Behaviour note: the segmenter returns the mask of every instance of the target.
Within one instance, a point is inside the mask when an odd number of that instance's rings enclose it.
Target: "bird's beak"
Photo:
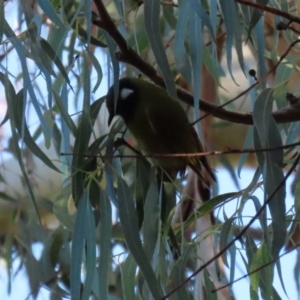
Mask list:
[[[109,127],[115,115],[114,114],[110,114],[108,120],[108,125]]]

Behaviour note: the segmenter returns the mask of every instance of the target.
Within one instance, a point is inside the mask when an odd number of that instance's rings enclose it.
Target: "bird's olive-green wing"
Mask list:
[[[194,153],[198,151],[198,145],[195,141],[192,128],[182,107],[175,101],[169,97],[167,93],[163,90],[154,86],[151,91],[147,92],[139,103],[139,109],[133,120],[127,124],[130,130],[147,153],[165,154],[186,153]],[[166,168],[183,168],[188,164],[194,165],[196,169],[199,165],[199,160],[194,158],[187,158],[185,157],[168,159],[165,157],[157,159],[162,166]]]
[[[145,151],[151,154],[165,154],[188,153],[195,153],[204,151],[202,147],[195,130],[190,124],[185,112],[178,102],[170,98],[166,91],[148,82],[139,80],[140,87],[139,100],[139,107],[134,117],[127,125],[129,129]],[[214,175],[211,170],[205,157],[187,157],[173,158],[162,157],[156,159],[156,162],[166,169],[174,169],[183,170],[188,164],[201,178],[201,162],[214,179]]]

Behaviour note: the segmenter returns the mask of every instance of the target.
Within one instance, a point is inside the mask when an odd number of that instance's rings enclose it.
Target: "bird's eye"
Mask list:
[[[123,88],[120,92],[120,97],[122,100],[126,100],[128,97],[129,96],[133,93],[135,92],[131,89],[127,88]]]

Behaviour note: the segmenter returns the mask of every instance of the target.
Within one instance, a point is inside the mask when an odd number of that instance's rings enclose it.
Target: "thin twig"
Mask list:
[[[300,141],[291,144],[274,147],[258,149],[232,149],[225,151],[214,151],[194,153],[190,153],[158,154],[159,153],[151,154],[138,154],[139,152],[130,145],[130,149],[137,154],[129,155],[117,155],[105,156],[101,155],[101,158],[105,159],[118,158],[137,158],[141,157],[145,158],[149,158],[176,157],[194,157],[211,156],[231,154],[254,153],[272,151],[300,146]],[[97,157],[96,155],[92,155],[79,153],[66,153],[62,152],[61,154],[62,156],[67,155],[80,155],[86,157]],[[129,144],[125,145],[128,146]]]

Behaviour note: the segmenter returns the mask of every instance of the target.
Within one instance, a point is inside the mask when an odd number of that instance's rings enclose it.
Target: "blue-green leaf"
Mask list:
[[[74,136],[76,136],[77,130],[77,129],[74,122],[73,121],[68,112],[68,103],[67,92],[65,84],[64,84],[62,89],[61,96],[61,98],[54,90],[53,93],[58,110],[62,116],[61,121],[64,121]]]
[[[85,242],[86,234],[86,230],[85,228],[87,220],[86,219],[86,211],[89,203],[86,190],[85,190],[80,199],[77,209],[72,239],[71,261],[70,272],[71,295],[72,299],[76,300],[80,300],[81,282],[81,267],[83,259],[83,253]]]
[[[195,12],[191,11],[190,14],[189,26],[190,26],[189,30],[190,36],[190,51],[192,67],[192,75],[194,107],[199,107],[199,100],[201,93],[201,75],[202,63],[203,43],[202,28],[200,20],[197,16]],[[201,122],[197,122],[198,132],[200,136],[200,140],[203,142],[202,131],[200,127]],[[195,120],[200,119],[200,113],[199,109],[195,109],[194,112],[195,116]]]
[[[158,66],[161,72],[165,82],[167,90],[169,94],[173,99],[177,99],[177,94],[173,77],[172,73],[170,69],[168,61],[162,41],[160,33],[159,23],[160,17],[160,0],[144,0],[144,7],[145,29],[154,55]]]
[[[154,253],[155,248],[157,245],[159,239],[160,217],[160,208],[158,188],[154,170],[153,168],[150,174],[151,178],[151,182],[146,198],[144,206],[144,219],[143,228],[144,246],[144,250],[147,256],[149,261],[151,261]]]
[[[87,152],[89,142],[92,130],[91,128],[89,115],[84,111],[82,111],[81,119],[75,140],[74,147],[74,153],[72,161],[72,193],[75,204],[77,205],[80,198],[82,194],[84,185],[85,178],[85,174],[83,168],[87,160],[86,160],[84,156]]]
[[[251,147],[253,143],[253,130],[254,130],[253,126],[250,126],[248,130],[247,134],[244,141],[243,148],[246,149]],[[242,153],[240,157],[239,164],[238,163],[237,173],[240,179],[241,172],[245,162],[247,159],[249,154],[247,153]]]
[[[112,64],[113,70],[113,74],[114,84],[117,85],[118,85],[120,69],[120,66],[118,60],[117,60],[115,55],[116,51],[116,44],[114,41],[107,32],[103,30],[102,32],[105,39],[106,39],[110,55],[109,56],[109,61],[110,59]],[[118,93],[116,93],[116,89],[117,90],[115,87],[115,95],[116,97]],[[109,70],[111,69],[109,65],[107,69]],[[108,78],[110,79],[110,77],[108,73]],[[108,81],[110,82],[110,80]]]
[[[139,234],[138,222],[135,208],[133,199],[129,188],[123,179],[118,176],[118,187],[117,191],[118,201],[118,208],[120,220],[122,227],[126,243],[131,253],[138,265],[148,285],[148,287],[152,294],[155,299],[160,299],[164,295],[159,282],[157,279],[149,261],[142,246]]]
[[[276,123],[271,115],[273,103],[273,93],[271,89],[265,89],[260,95],[254,104],[253,115],[254,127],[255,125],[261,148],[265,148],[282,147],[282,142],[281,137]],[[264,161],[260,153],[260,165],[264,180],[265,194],[266,200],[283,181],[284,177],[282,168],[283,166],[283,149],[279,149],[274,151],[263,152]],[[278,190],[269,203],[270,212],[272,217],[272,227],[273,231],[272,248],[272,256],[276,258],[285,241],[286,235],[286,223],[281,221],[285,219],[285,185]],[[256,137],[256,144],[259,148],[259,144]]]
[[[243,72],[245,73],[245,68],[243,50],[243,40],[242,23],[240,19],[240,16],[237,11],[238,9],[236,2],[235,5],[235,9],[233,12],[234,16],[235,28],[234,35],[235,33],[235,46],[239,63],[240,66]]]
[[[255,30],[257,46],[258,69],[258,75],[259,77],[263,77],[267,72],[265,54],[265,41],[264,28],[264,24],[263,20],[260,19],[256,25],[254,29]],[[260,85],[263,89],[266,85],[266,80],[263,80]]]
[[[201,21],[201,23],[207,27],[210,33],[212,39],[215,40],[215,32],[213,27],[211,23],[211,20],[208,15],[202,7],[201,5],[201,1],[200,0],[200,4],[198,0],[192,0],[191,6],[194,11],[198,16]],[[202,32],[202,31],[199,27],[197,31]],[[215,2],[216,4],[216,0],[211,2]]]
[[[98,88],[99,88],[100,84],[102,81],[103,75],[102,68],[98,60],[95,56],[91,51],[88,51],[88,54],[93,64],[93,66],[95,69],[97,75],[97,79],[93,89],[92,92],[93,93],[95,93]]]
[[[99,290],[100,299],[106,300],[108,295],[108,275],[110,263],[111,259],[110,258],[111,241],[112,227],[112,221],[111,219],[112,215],[112,211],[111,204],[105,192],[100,189],[100,220],[101,220],[99,229],[100,233],[100,255],[98,272],[99,276],[99,282],[98,287],[99,285],[98,291]]]
[[[249,33],[251,33],[251,30],[256,26],[259,21],[261,21],[262,15],[263,15],[261,10],[255,8],[253,9],[252,10],[252,14],[249,26]],[[262,6],[267,5],[269,0],[257,0],[256,2]]]
[[[68,96],[66,84],[64,82],[61,91],[61,98],[53,90],[54,98],[55,98],[57,107],[61,114],[61,137],[60,151],[66,154],[61,157],[61,168],[63,175],[64,179],[67,180],[67,177],[70,171],[71,162],[72,158],[71,153],[70,128],[74,136],[77,136],[77,129],[75,125],[70,117],[68,113]]]
[[[14,108],[16,124],[18,131],[20,135],[23,139],[26,145],[31,152],[45,163],[47,166],[56,171],[59,172],[58,168],[57,168],[49,158],[39,147],[35,142],[31,135],[27,125],[26,122],[24,115],[25,105],[24,101],[23,90],[21,90],[17,95],[16,100],[14,103]]]
[[[232,71],[232,52],[234,39],[235,27],[235,21],[233,13],[234,13],[236,8],[233,0],[228,0],[226,1],[220,1],[219,3],[223,14],[226,31],[227,34],[226,39],[226,54],[228,70],[233,80],[234,80],[233,74]]]
[[[126,260],[122,266],[121,265],[122,283],[124,299],[127,300],[132,300],[137,298],[134,291],[135,287],[135,277],[137,265],[135,261],[135,260],[131,254],[129,254]]]
[[[41,37],[40,42],[41,49],[45,51],[45,52],[48,56],[53,62],[56,66],[60,72],[60,75],[62,75],[68,84],[71,86],[71,85],[67,72],[66,72],[62,62],[58,55],[52,47],[47,41],[42,38]]]
[[[5,18],[4,9],[4,1],[2,0],[0,2],[0,42],[2,43],[3,36],[4,30],[4,22]]]
[[[188,246],[187,246],[185,250],[180,257],[174,264],[171,275],[171,280],[170,280],[172,284],[168,289],[172,290],[172,286],[181,284],[185,279],[186,271],[188,262],[193,254],[195,253],[197,244],[196,243],[192,244]],[[191,299],[189,294],[186,288],[182,287],[184,288],[179,289],[176,293],[172,299]]]
[[[84,4],[83,8],[85,17],[86,25],[86,36],[87,44],[89,45],[91,40],[91,36],[92,22],[92,9],[91,5],[92,1],[88,0],[83,2]]]
[[[184,0],[180,6],[179,14],[175,32],[174,44],[173,49],[174,53],[174,57],[177,68],[187,82],[190,84],[192,83],[191,70],[191,65],[186,53],[187,53],[184,42],[185,42],[185,34],[188,22],[188,19],[190,11],[190,0]]]
[[[86,276],[82,293],[81,299],[86,300],[90,299],[90,296],[92,288],[96,265],[96,236],[95,223],[93,211],[89,197],[87,197],[84,204],[84,215],[83,217],[85,234],[86,246]],[[75,228],[77,219],[76,217],[73,235],[76,234]]]
[[[19,144],[19,137],[16,131],[17,125],[21,126],[16,119],[14,109],[13,103],[17,101],[17,96],[13,86],[9,80],[7,75],[0,73],[0,78],[3,83],[5,90],[5,95],[7,100],[8,112],[10,116],[11,123],[12,141],[13,149],[19,163],[20,168],[27,188],[37,215],[41,224],[41,221],[37,205],[36,200],[32,187],[32,185],[28,177],[26,169],[23,160],[23,156],[20,149]]]
[[[37,3],[38,1],[40,7],[45,13],[49,19],[59,27],[65,27],[61,20],[55,11],[55,10],[49,0],[37,0]]]
[[[20,59],[22,69],[23,73],[24,87],[26,87],[24,93],[28,92],[31,98],[32,103],[43,128],[44,134],[49,134],[51,137],[51,130],[45,121],[41,109],[40,104],[37,99],[32,85],[29,73],[27,66],[26,58],[23,47],[19,39],[15,38],[10,38],[11,43],[12,43],[16,50]],[[6,24],[5,28],[10,25]]]

